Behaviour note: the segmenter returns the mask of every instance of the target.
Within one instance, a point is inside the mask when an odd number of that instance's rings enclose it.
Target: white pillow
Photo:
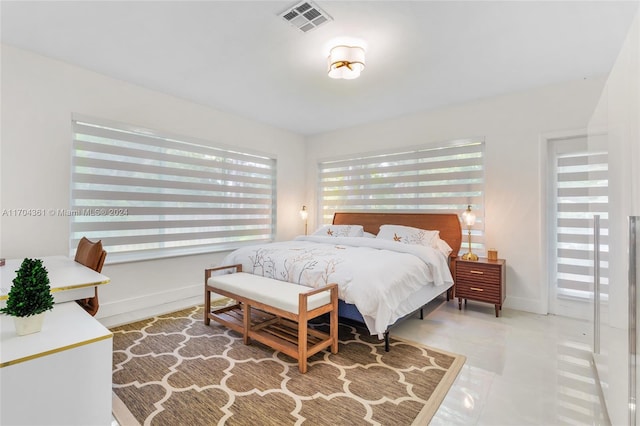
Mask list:
[[[363,226],[359,225],[324,225],[312,234],[317,236],[338,237],[363,237],[364,233]]]
[[[438,237],[436,241],[435,242],[435,248],[439,251],[447,258],[448,258],[452,251],[452,249],[448,244],[447,242],[443,240]]]
[[[368,232],[365,231],[363,236],[367,238],[376,238],[376,235],[372,233]]]
[[[406,244],[422,245],[436,248],[434,245],[439,237],[439,231],[427,230],[405,226],[397,225],[382,225],[378,234],[377,233],[377,238],[386,240],[390,240]]]

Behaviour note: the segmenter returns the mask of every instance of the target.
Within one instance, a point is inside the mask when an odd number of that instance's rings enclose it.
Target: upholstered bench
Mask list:
[[[242,334],[244,343],[249,344],[254,339],[298,360],[299,371],[304,374],[307,370],[307,358],[324,349],[330,347],[332,353],[338,353],[338,330],[337,319],[338,299],[337,284],[332,284],[316,289],[242,272],[239,264],[205,269],[205,305],[204,322],[207,326],[213,320]],[[330,320],[328,333],[308,327],[308,321],[329,312]],[[211,292],[236,300],[235,304],[211,311]],[[233,268],[236,272],[220,275],[213,275],[213,271],[220,271]]]

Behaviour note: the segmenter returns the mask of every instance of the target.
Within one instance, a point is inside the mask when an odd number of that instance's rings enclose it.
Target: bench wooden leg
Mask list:
[[[307,331],[308,324],[307,311],[307,299],[301,295],[299,298],[298,332],[298,357],[299,371],[304,374],[307,370]]]
[[[299,371],[304,374],[307,370],[307,329],[308,325],[306,319],[303,321],[301,320],[298,324],[298,357]]]
[[[331,292],[331,297],[332,301],[333,309],[330,313],[330,334],[332,342],[331,347],[331,351],[334,355],[338,353],[338,302],[337,289],[333,289]]]
[[[243,305],[243,328],[244,326],[243,335],[243,341],[246,346],[250,343],[249,333],[251,325],[251,307],[246,301]]]
[[[211,294],[210,290],[207,289],[205,284],[205,294],[204,299],[205,297],[204,303],[205,301],[204,312],[204,322],[205,326],[210,324],[210,319],[209,315],[211,311],[211,299],[210,301]],[[206,279],[205,277],[205,281],[206,283]]]

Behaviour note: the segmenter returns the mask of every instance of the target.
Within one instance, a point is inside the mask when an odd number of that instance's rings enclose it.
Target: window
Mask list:
[[[70,247],[74,250],[82,236],[96,240],[101,239],[108,253],[108,262],[149,259],[230,249],[244,243],[273,240],[275,233],[275,213],[276,161],[266,156],[256,155],[223,148],[214,148],[186,138],[177,139],[153,132],[118,124],[102,123],[92,120],[73,119],[72,186]]]
[[[474,250],[484,251],[484,141],[465,139],[432,146],[426,146],[388,153],[374,153],[321,162],[319,166],[319,205],[323,223],[330,223],[335,211],[369,211],[453,213],[460,214],[470,204],[477,218],[472,233],[472,246]]]
[[[601,299],[606,300],[608,296],[608,157],[606,149],[599,149],[589,143],[586,137],[578,137],[552,140],[550,147],[551,161],[553,165],[552,178],[552,207],[554,216],[551,230],[555,247],[552,253],[553,276],[551,281],[555,283],[555,292],[557,296],[577,300],[591,300],[593,293],[593,215],[600,215],[600,255]]]

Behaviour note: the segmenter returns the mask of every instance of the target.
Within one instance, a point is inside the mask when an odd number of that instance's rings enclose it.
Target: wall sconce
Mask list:
[[[303,205],[301,210],[299,212],[301,218],[304,222],[304,227],[305,231],[304,232],[306,236],[307,234],[307,226],[308,212],[306,208],[307,207]]]
[[[468,229],[468,253],[464,254],[462,257],[463,260],[478,261],[478,256],[472,252],[471,247],[471,229],[475,223],[476,218],[475,214],[471,211],[471,207],[469,204],[468,207],[462,214],[462,219]]]
[[[341,45],[331,48],[328,59],[328,76],[335,79],[353,79],[358,78],[365,66],[365,52],[362,47]]]

